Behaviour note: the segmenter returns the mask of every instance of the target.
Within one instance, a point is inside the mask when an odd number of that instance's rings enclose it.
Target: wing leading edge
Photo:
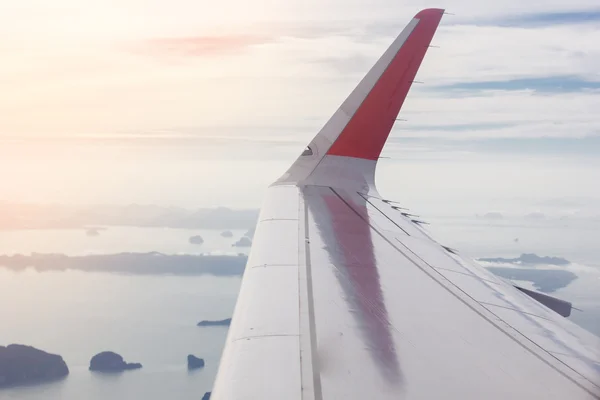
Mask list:
[[[600,340],[462,256],[433,240],[425,230],[379,195],[373,180],[377,160],[444,11],[430,8],[417,14],[314,139],[290,169],[267,190],[212,396],[216,400],[258,399],[324,400],[336,399],[511,398],[600,399]]]

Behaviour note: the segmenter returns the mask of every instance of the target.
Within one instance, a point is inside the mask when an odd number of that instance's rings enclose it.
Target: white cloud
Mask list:
[[[600,124],[594,111],[600,107],[600,97],[597,92],[577,93],[536,94],[531,91],[489,91],[480,96],[454,97],[437,97],[433,94],[417,96],[407,103],[401,116],[409,121],[398,126],[404,130],[396,132],[402,136],[442,136],[449,139],[476,137],[488,138],[495,137],[581,137],[600,134]],[[508,123],[507,127],[488,129],[476,129],[447,132],[419,130],[410,131],[411,127],[434,124],[444,125],[461,124],[489,124],[492,123]]]
[[[82,4],[74,0],[60,0],[51,4],[36,0],[8,4],[0,16],[0,31],[2,35],[0,69],[2,78],[0,136],[53,134],[104,133],[210,126],[305,126],[317,131],[414,13],[425,4],[416,0],[401,3],[389,0],[364,1],[318,0],[282,2],[229,0],[209,3],[186,0],[170,2],[126,0]],[[440,2],[458,16],[446,16],[433,42],[442,48],[430,50],[419,76],[428,85],[560,75],[576,75],[582,78],[600,80],[597,69],[600,62],[600,27],[589,24],[529,28],[458,25],[479,18],[488,21],[507,14],[585,9],[596,5],[596,0],[579,0],[568,5],[559,0],[546,1],[543,10],[527,2],[512,0],[487,4],[466,0]],[[402,113],[411,121],[405,126],[517,122],[518,127],[449,133],[454,137],[580,136],[598,133],[597,113],[599,102],[597,93],[539,94],[529,92],[489,92],[449,98],[415,87]],[[261,36],[266,40],[231,53],[196,57],[155,56],[138,51],[149,39],[241,34]],[[401,135],[440,136],[440,131],[417,131]]]
[[[436,35],[435,44],[440,45],[440,49],[434,49],[429,52],[427,61],[420,75],[432,83],[464,82],[486,80],[503,80],[524,77],[567,75],[578,75],[585,78],[600,80],[600,75],[597,66],[600,61],[600,25],[560,25],[534,29],[530,28],[481,26],[442,26]]]

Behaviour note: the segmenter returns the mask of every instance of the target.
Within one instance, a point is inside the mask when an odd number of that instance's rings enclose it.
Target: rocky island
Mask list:
[[[484,220],[485,219],[490,220],[500,220],[504,219],[504,215],[499,212],[489,212],[483,215]]]
[[[94,237],[99,236],[100,233],[98,229],[94,228],[91,228],[86,230],[86,235],[89,237]]]
[[[138,369],[143,367],[140,363],[129,363],[125,362],[122,356],[116,353],[110,351],[106,351],[100,353],[91,358],[89,370],[91,371],[106,372],[121,372],[127,370]]]
[[[205,364],[204,360],[195,356],[191,354],[187,356],[188,369],[192,370],[193,369],[204,368]]]
[[[227,230],[222,232],[221,231],[221,236],[226,238],[230,238],[233,237],[233,233],[231,231]]]
[[[204,241],[202,237],[198,235],[194,236],[191,236],[189,239],[189,243],[194,244],[200,245],[204,243]]]
[[[209,320],[204,320],[198,323],[197,326],[203,327],[214,326],[229,326],[231,323],[231,318],[227,318],[229,319],[211,321]]]
[[[48,353],[30,346],[16,344],[12,344],[7,346],[0,346],[0,388],[5,387],[31,384],[45,382],[59,379],[69,375],[69,370],[65,362],[61,356]]]
[[[242,237],[236,242],[231,246],[235,247],[249,247],[253,244],[252,243],[251,239],[245,236],[243,237]]]

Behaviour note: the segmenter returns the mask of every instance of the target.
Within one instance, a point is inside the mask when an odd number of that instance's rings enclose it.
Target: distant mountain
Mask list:
[[[33,253],[29,256],[21,255],[0,255],[0,266],[16,270],[21,270],[31,267],[39,271],[73,270],[103,272],[139,274],[146,274],[199,275],[206,274],[218,276],[236,276],[242,274],[247,260],[246,255],[169,255],[156,252],[148,253],[125,253],[101,255],[69,256],[62,254],[47,254]]]
[[[251,239],[246,236],[244,236],[242,237],[231,246],[236,247],[250,247],[252,246],[252,242]]]
[[[198,323],[197,326],[201,327],[218,326],[229,326],[231,323],[231,318],[226,318],[228,319],[220,320],[213,320],[215,321],[208,320],[204,320]]]
[[[542,220],[546,218],[546,216],[544,213],[540,212],[533,212],[526,215],[525,216],[526,219],[535,220]]]
[[[498,212],[489,212],[483,215],[484,220],[485,219],[490,220],[502,220],[504,217],[502,213]]]
[[[217,229],[247,229],[255,226],[258,218],[258,210],[234,210],[224,207],[220,207],[215,209],[203,209],[197,210],[182,218],[170,222],[170,227],[179,228],[194,228]]]
[[[480,261],[495,263],[510,263],[514,264],[516,263],[532,265],[555,265],[559,266],[571,264],[569,263],[571,262],[563,258],[557,257],[548,257],[546,256],[542,257],[535,254],[530,253],[528,254],[526,253],[516,258],[504,258],[500,257],[496,258],[479,258]]]
[[[144,205],[134,204],[123,206],[100,205],[81,207],[72,207],[57,205],[31,205],[0,203],[0,229],[77,229],[101,226],[116,226],[162,227],[199,229],[254,229],[258,216],[258,209],[236,210],[223,207],[190,210],[177,207],[166,207],[154,205]]]
[[[189,243],[199,245],[203,244],[204,242],[203,238],[199,235],[194,235],[196,236],[192,236],[188,239]]]

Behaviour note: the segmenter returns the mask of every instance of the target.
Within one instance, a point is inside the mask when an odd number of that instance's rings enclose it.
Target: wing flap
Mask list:
[[[571,313],[572,309],[572,303],[550,296],[515,285],[513,286],[516,288],[555,312],[564,317],[569,317]]]

